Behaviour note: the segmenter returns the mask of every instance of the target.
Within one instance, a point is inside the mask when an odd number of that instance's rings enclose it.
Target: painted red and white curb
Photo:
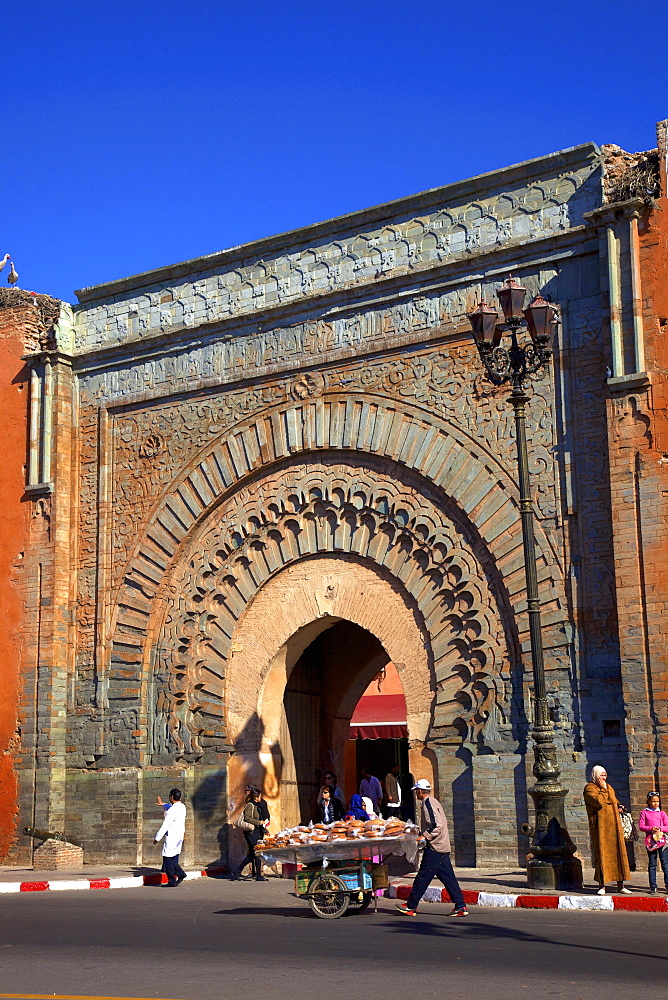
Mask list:
[[[60,879],[48,881],[18,882],[0,882],[0,894],[24,892],[51,891],[128,888],[164,885],[167,881],[167,876],[163,873],[158,873],[140,876],[130,876],[90,879]],[[211,875],[218,875],[218,871],[199,870],[186,873],[186,880],[191,880]]]
[[[465,904],[493,907],[539,909],[588,910],[608,911],[617,910],[668,913],[668,898],[661,896],[622,895],[541,895],[497,893],[463,890]],[[422,898],[427,902],[452,902],[446,888],[429,887]],[[411,890],[411,885],[391,885],[385,892],[385,897],[407,899]]]
[[[510,908],[609,911],[615,910],[668,913],[668,898],[663,896],[619,895],[533,895],[464,890],[463,895],[467,905]],[[166,874],[158,872],[150,875],[87,879],[81,879],[22,882],[0,882],[0,894],[24,892],[127,888],[164,885],[167,881]],[[446,889],[429,887],[422,898],[424,902],[439,902],[447,903],[451,901]],[[392,885],[383,892],[387,898],[407,899],[411,889],[411,885]],[[186,872],[186,879],[191,880],[203,877],[216,877],[225,873],[222,868]]]

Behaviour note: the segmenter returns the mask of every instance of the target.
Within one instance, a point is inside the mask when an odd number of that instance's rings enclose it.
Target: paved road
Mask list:
[[[406,1000],[411,997],[468,1000],[476,994],[494,1000],[554,997],[572,1000],[624,1000],[666,980],[668,973],[668,915],[603,912],[532,911],[472,907],[468,920],[447,920],[448,905],[425,904],[417,919],[401,917],[390,900],[380,900],[379,911],[327,921],[314,917],[305,903],[291,896],[291,882],[245,883],[200,879],[173,890],[159,888],[28,894],[0,897],[0,993],[163,998],[194,1000],[312,1000],[317,997],[348,998],[367,992],[384,1000]]]

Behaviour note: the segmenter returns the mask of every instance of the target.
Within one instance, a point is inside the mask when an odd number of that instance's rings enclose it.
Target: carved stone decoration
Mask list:
[[[290,465],[234,495],[190,541],[165,587],[165,607],[157,638],[152,670],[160,682],[152,707],[154,719],[153,755],[197,756],[218,750],[228,737],[225,728],[225,674],[236,624],[248,603],[265,581],[290,563],[329,551],[376,563],[390,573],[418,608],[430,638],[435,693],[431,731],[431,739],[479,744],[493,705],[502,729],[508,718],[508,646],[514,644],[509,617],[488,552],[454,516],[445,515],[434,497],[420,492],[407,473],[390,477],[379,462],[333,456],[307,466]]]
[[[526,244],[532,240],[550,238],[581,222],[584,212],[596,206],[600,198],[600,167],[594,154],[594,148],[574,152],[569,170],[549,170],[551,175],[529,180],[516,177],[505,191],[487,188],[483,179],[476,189],[477,200],[472,202],[452,188],[434,192],[430,205],[420,196],[421,205],[391,226],[368,219],[352,229],[337,227],[322,241],[289,250],[273,247],[259,260],[253,256],[241,258],[233,251],[224,252],[213,265],[210,258],[202,260],[202,269],[186,278],[165,279],[144,287],[139,295],[112,296],[93,302],[77,315],[76,351],[142,338],[148,333],[181,329],[255,313],[277,305],[289,304],[302,297],[319,297],[328,293],[374,282],[380,276],[399,276],[488,252],[501,246]]]
[[[503,393],[482,378],[471,380],[471,373],[479,365],[473,350],[458,346],[426,349],[409,354],[361,361],[323,371],[305,371],[288,381],[282,380],[219,394],[155,406],[150,410],[119,414],[114,420],[115,472],[113,513],[113,542],[115,571],[121,572],[131,546],[156,498],[202,447],[254,413],[266,412],[292,400],[297,404],[322,398],[328,408],[335,406],[336,394],[344,390],[357,407],[376,405],[373,400],[393,398],[412,405],[417,413],[440,417],[467,433],[479,445],[486,445],[495,461],[501,462],[510,478],[514,480],[516,463],[512,412]],[[556,481],[551,451],[554,445],[551,412],[552,387],[549,381],[534,385],[527,421],[531,444],[531,468],[538,514],[546,518],[555,516],[557,507]],[[298,424],[306,419],[305,411],[296,410],[294,418]],[[96,498],[92,494],[87,502],[93,507]]]
[[[324,389],[326,383],[325,378],[321,372],[306,372],[295,377],[291,383],[290,394],[293,399],[298,400],[317,397],[321,395]]]

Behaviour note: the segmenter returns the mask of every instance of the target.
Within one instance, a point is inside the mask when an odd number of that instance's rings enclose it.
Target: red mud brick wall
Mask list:
[[[17,787],[13,756],[18,747],[19,735],[17,715],[23,639],[23,603],[20,583],[22,559],[27,545],[29,505],[23,501],[27,444],[28,371],[20,356],[26,353],[26,329],[34,328],[36,308],[21,292],[4,291],[0,300],[0,559],[0,639],[0,863],[5,856],[14,837],[17,814]]]
[[[668,513],[668,198],[660,197],[656,210],[651,214],[648,227],[641,234],[640,242],[647,366],[652,372],[652,453],[648,456],[647,470],[652,482],[656,508],[655,517],[660,518],[660,524],[652,536],[646,539],[645,563],[647,584],[648,622],[652,645],[652,680],[657,719],[660,729],[660,752],[664,760],[668,754],[668,567],[668,538],[666,534],[666,517]],[[668,774],[664,763],[660,770],[661,790],[668,802]],[[665,193],[665,176],[662,187]]]

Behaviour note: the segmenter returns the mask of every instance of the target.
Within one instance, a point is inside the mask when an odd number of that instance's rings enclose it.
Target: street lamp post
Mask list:
[[[512,390],[508,399],[514,410],[527,600],[534,689],[534,717],[532,731],[536,783],[529,791],[535,805],[535,818],[528,867],[528,883],[531,888],[582,889],[582,865],[574,856],[576,848],[567,831],[563,804],[567,791],[561,783],[552,723],[547,702],[533,517],[526,433],[526,405],[529,399],[524,387],[529,379],[544,377],[550,362],[552,330],[558,316],[554,307],[538,294],[527,308],[523,308],[526,290],[510,276],[497,294],[504,314],[505,325],[499,323],[497,310],[483,302],[468,316],[479,353],[487,376],[494,385],[511,384]],[[522,345],[517,337],[525,319],[531,339]],[[511,338],[508,346],[502,346],[502,340],[507,334]]]

